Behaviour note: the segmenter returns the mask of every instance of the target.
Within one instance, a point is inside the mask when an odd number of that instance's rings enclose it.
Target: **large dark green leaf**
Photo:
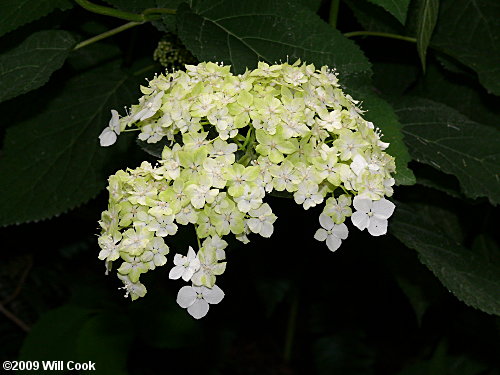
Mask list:
[[[399,34],[405,34],[405,27],[380,7],[371,3],[366,0],[343,0],[352,11],[356,19],[361,25],[363,29],[368,31],[383,32]]]
[[[136,78],[132,79],[115,65],[116,64],[85,73],[67,82],[61,94],[50,101],[42,112],[18,125],[7,130],[3,152],[0,162],[0,194],[2,198],[0,205],[0,226],[43,219],[62,213],[87,201],[93,197],[105,186],[110,167],[110,160],[117,155],[114,151],[120,148],[120,144],[111,148],[101,148],[97,137],[109,121],[111,109],[132,103],[137,95],[137,85]]]
[[[76,42],[73,36],[69,33],[65,31],[42,31],[33,34],[17,47],[0,56],[0,102],[28,92],[45,84],[53,72],[62,66],[70,50]]]
[[[0,36],[1,36],[25,24],[41,18],[56,9],[66,10],[72,7],[71,1],[65,0],[2,0],[1,5],[0,32]]]
[[[155,21],[151,23],[161,31],[171,32],[177,35],[176,26],[176,14],[163,14],[160,21]],[[177,9],[181,3],[185,2],[185,0],[156,0],[156,7],[161,8],[165,8],[173,10],[177,10]]]
[[[422,66],[425,72],[427,49],[437,21],[439,9],[439,0],[420,0],[417,21],[416,39],[417,41],[417,49],[421,62]]]
[[[177,15],[179,36],[188,49],[201,61],[221,61],[232,65],[235,72],[242,73],[246,67],[251,68],[255,67],[258,61],[276,62],[288,59],[292,62],[299,58],[303,61],[316,64],[320,66],[325,64],[338,69],[341,81],[351,76],[370,75],[370,63],[356,45],[323,21],[308,9],[292,1],[270,0],[241,1],[237,0],[223,0],[216,2],[193,1],[193,7],[181,3]]]
[[[500,2],[495,0],[442,0],[439,21],[432,40],[432,46],[438,48],[451,55],[464,64],[475,70],[478,74],[481,82],[489,92],[500,96],[500,6]]]
[[[67,64],[78,71],[83,71],[115,60],[120,56],[121,52],[119,48],[116,45],[107,43],[98,43],[89,45],[72,52],[67,60]]]
[[[471,119],[477,122],[498,127],[500,120],[500,97],[486,93],[476,79],[467,75],[452,73],[446,71],[434,65],[430,65],[424,78],[421,83],[412,93],[416,95],[440,102],[449,106]]]
[[[392,233],[407,246],[417,251],[422,262],[436,275],[446,288],[466,304],[492,314],[500,315],[500,301],[498,297],[500,290],[500,269],[478,255],[460,245],[451,238],[433,222],[429,222],[429,214],[424,214],[415,207],[398,202],[394,217],[391,220],[390,228]]]
[[[145,9],[150,8],[156,8],[156,0],[105,0],[105,2],[116,7],[123,10],[134,12],[138,12],[139,13]]]
[[[424,99],[412,98],[405,100],[399,100],[395,103],[396,111],[403,125],[403,131],[410,153],[415,160],[432,166],[446,173],[455,175],[460,182],[464,194],[472,198],[486,196],[494,204],[500,203],[500,150],[498,146],[500,142],[500,131],[492,127],[473,122],[453,109],[442,104]]]
[[[399,96],[405,93],[417,79],[417,75],[419,71],[419,67],[415,64],[389,63],[383,62],[385,63],[374,63],[373,67],[374,73],[373,81],[376,88],[381,91],[383,95]]]
[[[402,24],[404,24],[406,19],[409,4],[411,0],[367,0],[372,3],[378,5],[382,7],[390,13]]]

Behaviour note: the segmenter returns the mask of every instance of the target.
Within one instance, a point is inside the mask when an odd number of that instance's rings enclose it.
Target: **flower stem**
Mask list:
[[[175,9],[161,8],[148,8],[141,13],[145,15],[153,14],[157,15],[158,14],[169,14],[173,15],[176,14],[176,10]]]
[[[336,29],[339,10],[339,8],[340,0],[332,0],[331,2],[329,16],[329,24]]]
[[[113,29],[109,30],[105,32],[83,41],[79,43],[75,46],[73,50],[77,50],[81,48],[99,41],[117,34],[121,32],[136,26],[144,23],[144,21],[142,22],[138,22],[132,21]]]
[[[283,354],[283,358],[286,363],[290,362],[292,355],[292,351],[297,319],[299,302],[299,292],[295,290],[293,298],[290,309],[290,313],[288,321],[284,350]]]
[[[75,2],[85,9],[91,12],[98,14],[110,16],[133,22],[142,22],[155,20],[159,18],[161,14],[176,14],[176,9],[158,8],[150,8],[145,10],[140,14],[129,12],[123,11],[110,7],[98,5],[91,2],[87,0],[75,0]]]
[[[389,38],[406,41],[409,42],[416,43],[416,38],[404,36],[396,34],[382,32],[360,31],[356,31],[354,32],[349,32],[344,34],[344,36],[350,38],[350,37],[363,36],[375,36]]]
[[[103,6],[95,4],[87,0],[75,0],[80,6],[91,12],[103,15],[113,16],[114,17],[130,21],[139,22],[143,22],[147,20],[144,15],[137,14],[123,11],[110,7]]]
[[[201,245],[199,236],[196,234],[197,242],[198,246],[198,250],[201,250]]]

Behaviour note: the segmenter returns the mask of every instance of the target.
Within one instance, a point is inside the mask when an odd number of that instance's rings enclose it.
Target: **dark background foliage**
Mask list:
[[[500,3],[492,0],[256,0],[252,1],[110,0],[98,2],[59,0],[24,1],[5,0],[0,3],[0,140],[0,244],[0,360],[70,360],[95,362],[98,374],[206,373],[211,374],[299,374],[500,375],[500,251],[498,247],[498,226],[500,135],[498,128],[500,105]],[[118,168],[135,167],[143,160],[155,160],[133,141],[133,136],[123,136],[114,148],[101,148],[96,138],[109,119],[110,110],[134,103],[139,95],[138,85],[164,69],[152,56],[161,39],[178,47],[182,53],[161,61],[175,68],[183,61],[225,61],[236,73],[255,66],[257,61],[301,60],[337,68],[344,89],[363,102],[367,117],[382,129],[398,164],[395,212],[388,237],[374,238],[363,232],[352,234],[335,254],[313,240],[319,210],[304,211],[287,199],[269,198],[278,218],[272,240],[256,239],[246,246],[232,241],[228,250],[228,269],[220,281],[227,297],[201,321],[195,321],[174,303],[178,285],[168,280],[165,268],[144,276],[149,294],[133,303],[123,297],[118,278],[105,276],[96,241],[100,212],[107,207],[106,178]],[[171,248],[182,249],[193,244],[194,235],[187,229],[171,241]],[[125,24],[129,29],[92,43],[94,37]],[[161,13],[156,8],[177,10],[175,14]]]

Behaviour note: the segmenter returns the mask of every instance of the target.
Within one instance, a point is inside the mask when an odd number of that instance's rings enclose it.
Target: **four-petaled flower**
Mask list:
[[[328,215],[324,214],[320,214],[319,219],[320,223],[323,228],[317,230],[314,236],[315,239],[321,241],[326,241],[327,246],[331,251],[335,251],[340,247],[342,240],[346,239],[348,235],[348,230],[346,224],[335,224],[333,220]]]
[[[177,253],[174,257],[174,262],[175,266],[171,270],[169,274],[169,279],[177,279],[181,278],[185,281],[189,281],[193,275],[200,267],[200,262],[191,246],[189,246],[187,257]]]
[[[352,214],[351,219],[354,225],[361,230],[368,229],[368,232],[373,236],[379,236],[387,233],[388,219],[393,213],[396,206],[393,203],[384,198],[373,202],[371,199],[357,195],[353,201],[353,206],[357,211]]]
[[[206,315],[209,309],[209,304],[218,304],[223,299],[224,295],[223,291],[218,286],[214,285],[211,289],[204,286],[196,287],[198,286],[185,286],[180,289],[177,296],[177,303],[183,308],[187,308],[188,313],[196,319],[200,319]]]

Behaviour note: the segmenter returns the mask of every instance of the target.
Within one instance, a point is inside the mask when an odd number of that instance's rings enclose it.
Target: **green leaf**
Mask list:
[[[146,9],[151,8],[156,8],[156,0],[105,0],[105,2],[119,9],[139,13]]]
[[[161,31],[177,34],[176,25],[176,14],[165,14],[161,16],[161,21],[155,21],[151,23]],[[181,3],[186,2],[183,0],[156,0],[156,7],[177,10],[177,9]]]
[[[498,127],[500,115],[500,98],[491,94],[487,94],[475,78],[461,74],[461,75],[450,73],[433,64],[428,66],[427,72],[420,85],[413,90],[412,94],[425,97],[432,100],[448,105],[469,118],[477,122]]]
[[[121,51],[115,44],[101,43],[95,43],[76,50],[71,53],[66,62],[74,69],[81,71],[95,67],[116,60],[121,55]]]
[[[500,203],[500,180],[499,176],[500,154],[500,131],[492,127],[473,122],[453,109],[442,104],[424,99],[411,98],[404,100],[399,100],[395,104],[396,112],[402,123],[406,142],[413,159],[431,166],[446,173],[455,175],[460,182],[464,194],[472,198],[486,196],[494,204]]]
[[[452,56],[478,73],[480,82],[490,92],[496,95],[500,95],[500,45],[499,41],[500,29],[500,2],[488,0],[442,0],[439,20],[432,41],[433,46]]]
[[[353,13],[355,18],[361,25],[364,30],[371,31],[392,33],[401,35],[405,34],[405,28],[398,21],[379,6],[370,3],[366,0],[344,0],[344,1]]]
[[[412,160],[403,139],[402,127],[394,110],[390,104],[375,93],[370,88],[352,91],[356,98],[363,101],[363,109],[367,111],[363,117],[367,120],[373,122],[375,126],[381,129],[383,134],[382,141],[391,143],[386,152],[395,158],[396,164],[396,173],[395,177],[397,185],[413,185],[416,181],[412,171],[406,165]]]
[[[75,357],[78,362],[85,362],[90,360],[96,364],[95,371],[82,371],[81,374],[124,375],[128,374],[127,367],[127,360],[129,348],[135,333],[132,323],[129,318],[120,311],[108,311],[93,317],[86,321],[77,334],[75,352]]]
[[[404,25],[406,20],[407,13],[410,0],[367,0],[372,3],[378,5],[383,8],[394,16],[400,23]]]
[[[500,269],[462,246],[450,238],[437,226],[433,223],[429,223],[429,216],[422,214],[412,206],[398,202],[394,216],[389,227],[392,233],[407,246],[417,251],[420,259],[456,297],[468,305],[474,307],[491,314],[500,315],[500,301],[497,296],[500,289]]]
[[[458,180],[455,176],[443,173],[429,166],[425,165],[419,165],[418,170],[416,173],[416,183],[423,186],[437,190],[443,192],[452,197],[460,199],[465,199],[464,195],[460,191],[460,186]]]
[[[2,16],[0,19],[0,36],[1,36],[23,25],[38,19],[48,14],[56,9],[66,10],[72,7],[71,1],[65,0],[38,0],[34,1],[26,0],[2,0]]]
[[[469,68],[458,61],[454,58],[450,56],[443,53],[437,53],[436,56],[437,61],[439,62],[442,67],[453,73],[462,75],[464,74],[468,74],[469,72],[468,73]]]
[[[486,258],[490,262],[500,267],[500,249],[498,244],[493,237],[487,234],[482,233],[475,237],[472,244],[472,248],[476,253],[480,254]]]
[[[417,79],[417,75],[419,71],[418,66],[413,64],[393,63],[385,62],[373,63],[374,76],[373,79],[375,87],[385,95],[398,96],[404,94]],[[387,79],[387,77],[391,77],[391,79]]]
[[[52,73],[61,67],[76,41],[72,35],[65,31],[42,31],[33,34],[15,48],[1,55],[0,56],[0,102],[28,92],[44,85],[49,79]]]
[[[322,0],[298,0],[298,2],[307,7],[312,11],[316,13],[317,12],[318,12],[321,6]]]
[[[417,18],[417,28],[416,33],[417,45],[417,49],[424,72],[426,68],[426,58],[427,50],[435,26],[438,18],[439,8],[439,0],[420,0],[420,5]]]
[[[255,68],[258,61],[266,61],[272,63],[287,60],[293,63],[298,58],[309,63],[334,67],[339,71],[341,83],[350,78],[369,77],[371,70],[370,64],[358,46],[323,21],[315,14],[301,5],[291,1],[269,0],[242,1],[237,0],[223,0],[216,3],[212,2],[194,1],[191,8],[186,4],[181,4],[177,16],[179,37],[191,52],[201,61],[222,61],[227,64],[231,64],[234,71],[238,73],[244,72],[245,68]]]
[[[41,316],[41,317],[32,328],[25,340],[20,351],[20,360],[75,360],[74,355],[76,344],[76,333],[89,318],[93,312],[93,310],[71,305],[65,305],[50,311]]]
[[[67,82],[61,94],[50,100],[42,112],[16,126],[8,128],[6,133],[2,158],[0,158],[0,194],[2,198],[0,205],[0,225],[6,225],[45,219],[64,212],[86,202],[93,197],[105,186],[107,177],[114,167],[110,163],[116,156],[124,140],[111,148],[101,148],[97,137],[109,121],[111,108],[119,108],[134,101],[137,97],[138,85],[137,78],[131,78],[115,64],[85,73]]]

